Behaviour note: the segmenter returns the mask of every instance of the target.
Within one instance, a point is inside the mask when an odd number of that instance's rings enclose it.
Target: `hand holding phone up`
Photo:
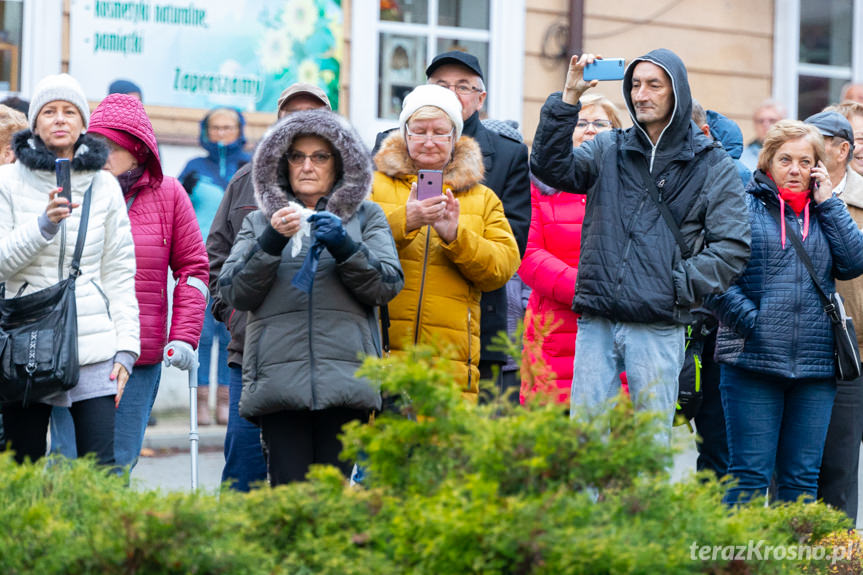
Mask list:
[[[58,187],[49,192],[49,203],[46,209],[46,215],[53,223],[57,224],[70,215],[74,208],[80,205],[71,201],[71,162],[67,159],[63,158],[55,160],[55,170],[57,179]]]
[[[419,170],[417,180],[411,187],[411,191],[406,206],[406,231],[411,231],[426,225],[432,225],[444,216],[446,207],[446,198],[443,194],[443,176],[441,171],[433,170]]]

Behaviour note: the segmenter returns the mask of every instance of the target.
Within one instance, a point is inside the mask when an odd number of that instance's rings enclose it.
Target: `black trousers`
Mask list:
[[[696,466],[698,471],[705,470],[712,470],[718,479],[727,474],[730,463],[726,430],[726,425],[719,387],[720,373],[719,364],[714,361],[716,329],[705,340],[702,356],[701,384],[703,393],[702,398],[702,404],[694,419],[695,426],[700,439],[696,444],[698,455]]]
[[[858,504],[858,466],[861,441],[863,437],[863,377],[850,381],[837,381],[837,394],[834,401],[831,419],[825,443],[818,483],[818,498],[844,512],[856,523]]]
[[[261,416],[261,432],[267,458],[267,467],[270,485],[275,486],[304,480],[311,464],[331,464],[339,469],[348,478],[355,462],[339,460],[339,455],[342,450],[342,444],[338,437],[346,423],[354,420],[368,422],[370,410],[359,410],[339,407],[315,411],[306,410],[284,411]]]
[[[98,462],[103,465],[114,465],[114,420],[115,414],[114,395],[98,397],[73,403],[70,410],[74,422],[77,451],[79,455],[94,453]],[[38,403],[23,407],[20,403],[2,405],[3,423],[6,436],[7,448],[15,451],[15,459],[19,464],[27,458],[34,462],[46,454],[48,426],[52,409],[50,405]]]

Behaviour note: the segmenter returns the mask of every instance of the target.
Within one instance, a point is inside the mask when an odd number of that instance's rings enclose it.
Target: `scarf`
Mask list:
[[[139,166],[121,174],[117,178],[122,190],[123,194],[127,194],[132,187],[142,176],[146,169],[146,165],[139,165]]]
[[[788,204],[797,217],[803,211],[804,221],[802,231],[802,241],[805,241],[809,231],[809,207],[811,199],[811,191],[807,189],[800,191],[794,191],[787,188],[779,187],[777,183],[778,196],[780,207],[781,243],[784,250],[786,243],[785,210],[785,205]],[[771,174],[767,173],[768,178],[775,182]]]

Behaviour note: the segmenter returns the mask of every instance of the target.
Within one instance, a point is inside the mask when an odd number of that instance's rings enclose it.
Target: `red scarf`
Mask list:
[[[785,217],[784,219],[785,204],[787,203],[798,217],[802,211],[804,215],[804,222],[802,232],[802,240],[805,241],[809,231],[809,209],[811,190],[793,191],[787,188],[779,187],[777,183],[778,196],[780,205],[781,227],[781,241],[783,249],[785,249],[786,240]],[[775,182],[770,173],[766,173],[768,177]]]

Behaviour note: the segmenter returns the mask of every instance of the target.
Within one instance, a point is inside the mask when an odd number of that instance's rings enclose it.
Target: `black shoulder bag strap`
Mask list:
[[[793,232],[786,235],[790,240],[797,254],[809,273],[823,305],[824,310],[833,322],[837,323],[841,322],[836,308],[822,287],[819,280],[816,275],[810,258],[803,245],[801,239],[797,233]],[[781,217],[778,206],[774,204],[766,204],[769,212],[780,226],[782,225]]]
[[[73,254],[73,258],[70,265],[70,277],[75,278],[81,275],[80,266],[80,262],[82,255],[89,222],[89,216],[93,184],[91,180],[90,186],[86,192],[84,198],[75,249]]]
[[[659,210],[668,227],[672,232],[680,248],[683,260],[688,259],[692,256],[692,249],[685,241],[679,226],[667,205],[662,201],[660,193],[652,176],[648,170],[646,163],[642,158],[634,158],[634,162],[638,166],[651,198]]]

